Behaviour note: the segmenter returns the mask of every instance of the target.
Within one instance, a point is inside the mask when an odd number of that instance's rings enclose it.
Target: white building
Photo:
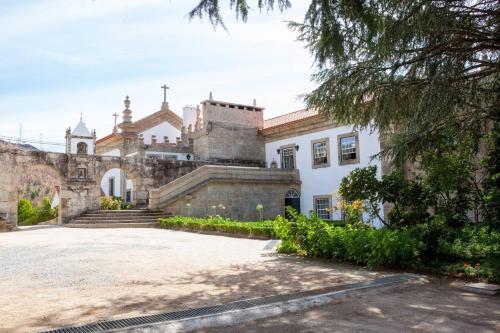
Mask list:
[[[304,213],[315,211],[321,218],[330,220],[338,220],[342,218],[342,211],[332,209],[337,203],[336,193],[343,177],[347,176],[353,169],[373,165],[377,166],[378,177],[381,177],[381,164],[379,160],[370,161],[370,157],[380,152],[380,145],[378,133],[370,133],[366,131],[354,131],[352,126],[340,126],[319,116],[315,110],[303,110],[266,120],[264,124],[263,134],[265,138],[266,164],[270,167],[274,167],[300,170],[301,191],[287,193],[289,204]],[[377,220],[374,225],[380,224]]]

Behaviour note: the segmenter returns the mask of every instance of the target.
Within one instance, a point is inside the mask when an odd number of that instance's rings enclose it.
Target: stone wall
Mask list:
[[[203,126],[192,135],[193,141],[193,151],[195,156],[203,160],[230,160],[240,162],[251,162],[259,165],[263,165],[265,157],[264,137],[259,133],[263,126],[263,108],[256,107],[217,101],[210,100],[202,102],[202,108]]]
[[[203,134],[195,136],[193,146],[195,156],[203,160],[231,160],[241,162],[251,162],[260,165],[264,164],[265,156],[265,149],[264,138],[256,128],[250,128],[232,125],[226,123],[212,122],[209,128]]]
[[[150,208],[163,210],[176,215],[209,216],[217,213],[233,219],[252,221],[258,219],[257,205],[261,203],[264,207],[263,214],[264,218],[274,218],[277,214],[284,214],[284,207],[285,193],[291,188],[300,189],[299,171],[289,171],[278,169],[206,165],[189,174],[150,192]],[[220,205],[224,206],[225,210],[220,209]],[[216,211],[213,206],[217,207]]]
[[[255,128],[262,129],[264,121],[263,118],[263,108],[239,104],[210,100],[202,101],[202,111],[203,127],[206,128],[209,122],[214,122],[238,125],[250,128]]]
[[[54,186],[59,186],[61,206],[60,213],[64,222],[88,210],[99,208],[100,186],[102,178],[107,171],[114,168],[118,168],[128,172],[134,183],[133,192],[134,204],[139,205],[147,205],[149,200],[149,190],[159,187],[196,169],[205,163],[194,161],[174,161],[145,158],[124,158],[105,156],[65,154],[41,152],[34,152],[12,149],[0,149],[0,217],[12,226],[17,225],[17,202],[19,198],[19,193],[23,180],[23,175],[30,173],[33,167],[42,166],[52,169],[58,177]]]

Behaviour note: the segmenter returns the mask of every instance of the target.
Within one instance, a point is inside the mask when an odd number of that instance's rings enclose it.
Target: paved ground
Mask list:
[[[197,333],[273,333],[284,332],[288,333],[305,332],[311,333],[354,332],[432,332],[455,333],[459,332],[470,333],[500,332],[500,297],[473,294],[460,290],[460,283],[447,281],[434,280],[425,283],[419,282],[413,282],[359,292],[347,297],[337,300],[326,306],[311,309],[304,312],[293,313],[230,327],[198,331]]]
[[[27,332],[106,319],[115,319],[215,304],[249,298],[267,296],[365,280],[385,275],[355,266],[333,264],[328,262],[276,255],[271,241],[214,236],[155,229],[73,229],[56,227],[0,234],[0,332]]]

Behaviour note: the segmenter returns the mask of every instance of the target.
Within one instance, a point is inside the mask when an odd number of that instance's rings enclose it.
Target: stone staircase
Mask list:
[[[157,210],[135,209],[137,210],[99,210],[89,211],[73,219],[64,225],[65,227],[76,228],[153,228],[158,226],[158,219],[161,217],[165,217],[169,215]]]

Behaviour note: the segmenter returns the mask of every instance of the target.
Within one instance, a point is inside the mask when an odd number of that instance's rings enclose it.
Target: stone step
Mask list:
[[[65,227],[72,228],[155,228],[159,226],[160,225],[156,222],[146,222],[138,223],[140,222],[128,223],[118,223],[114,222],[116,223],[92,223],[88,224],[70,223],[64,225]]]
[[[158,222],[158,218],[153,218],[133,219],[109,220],[105,219],[95,220],[84,220],[80,218],[70,220],[69,224],[88,224],[109,223],[135,223],[150,222],[154,222],[154,223]]]
[[[135,215],[154,214],[161,214],[162,212],[163,211],[135,210],[102,210],[100,211],[90,211],[83,213],[85,214],[100,215]]]

